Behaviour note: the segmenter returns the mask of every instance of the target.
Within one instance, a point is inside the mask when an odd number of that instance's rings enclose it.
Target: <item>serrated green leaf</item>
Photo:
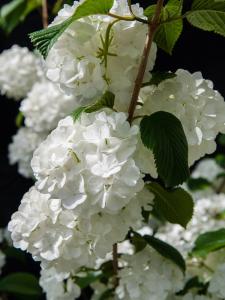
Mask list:
[[[192,217],[194,204],[191,195],[181,188],[177,188],[169,191],[160,186],[158,183],[150,183],[146,185],[149,190],[155,195],[154,206],[158,212],[159,211],[166,220],[170,222],[175,224],[179,224],[185,228]]]
[[[109,108],[113,108],[114,104],[115,95],[112,93],[108,91],[106,91],[100,99],[99,99],[94,103],[88,106],[79,107],[71,114],[75,122],[76,121],[80,118],[80,117],[83,112],[87,113],[91,113],[107,107]]]
[[[159,47],[166,52],[170,54],[172,54],[173,49],[176,43],[182,32],[183,28],[183,20],[181,19],[176,19],[181,16],[183,3],[179,0],[170,0],[163,9],[162,11],[161,18],[161,22],[166,22],[167,20],[171,20],[170,22],[165,23],[161,24],[155,34],[154,40],[158,46]],[[173,18],[176,20],[172,20]]]
[[[4,31],[8,34],[10,34],[20,22],[24,20],[29,13],[35,9],[41,6],[41,0],[13,0],[7,4],[3,5],[0,11],[1,25]]]
[[[194,26],[200,29],[214,32],[223,36],[225,36],[225,1],[211,0],[195,0],[193,3],[191,11],[188,12],[187,16],[187,20]]]
[[[29,296],[40,296],[42,292],[38,282],[38,279],[31,274],[27,273],[14,273],[7,276],[0,280],[0,290],[1,292],[5,292]]]
[[[145,235],[143,237],[147,244],[154,248],[154,249],[164,257],[170,260],[178,266],[184,274],[186,267],[185,261],[180,252],[170,245],[166,243],[161,240],[154,237],[153,236]]]
[[[31,40],[34,45],[40,52],[45,59],[47,56],[49,51],[54,44],[70,24],[79,19],[91,15],[108,14],[113,5],[114,0],[87,0],[80,4],[77,8],[72,16],[65,21],[60,24],[52,26],[46,29],[32,33],[30,35]]]
[[[88,272],[87,272],[86,276],[76,276],[75,279],[77,285],[82,289],[83,289],[89,286],[93,283],[99,280],[103,275],[101,271],[90,271]]]
[[[195,242],[195,245],[191,253],[192,256],[196,256],[205,257],[210,253],[216,251],[220,249],[225,248],[225,230],[224,228],[216,231],[213,231],[205,233],[200,235]]]
[[[189,178],[187,182],[188,188],[192,191],[194,191],[203,190],[213,185],[206,179],[204,178],[190,178],[190,180]]]
[[[143,118],[140,124],[141,138],[144,145],[148,148],[153,151],[154,156],[156,163],[157,170],[159,175],[164,181],[167,187],[177,186],[182,183],[189,177],[188,156],[188,146],[185,134],[181,123],[174,115],[167,112],[160,111],[148,116]]]
[[[171,72],[166,72],[156,71],[151,73],[152,77],[150,81],[143,84],[143,88],[144,86],[157,85],[158,85],[165,80],[170,79],[171,79],[177,76],[175,73]]]

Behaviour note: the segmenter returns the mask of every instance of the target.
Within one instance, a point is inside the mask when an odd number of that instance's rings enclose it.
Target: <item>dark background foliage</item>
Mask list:
[[[179,68],[187,69],[192,72],[201,70],[204,78],[210,79],[215,83],[215,88],[219,90],[224,97],[225,95],[225,78],[224,74],[225,66],[225,39],[220,36],[198,30],[185,23],[183,35],[179,40],[175,48],[172,57],[159,50],[155,69],[163,71],[169,70],[174,71]],[[10,143],[12,135],[16,133],[17,129],[15,125],[15,120],[18,110],[19,104],[12,100],[0,97],[1,108],[0,109],[0,189],[1,193],[0,204],[0,227],[6,226],[12,213],[16,210],[23,195],[32,184],[32,180],[28,180],[17,174],[17,166],[9,166],[7,154],[8,143]],[[33,49],[28,37],[28,33],[32,32],[41,28],[42,26],[40,13],[36,11],[30,15],[24,23],[18,26],[14,32],[9,36],[5,36],[3,32],[0,32],[0,52],[5,49],[9,48],[14,44],[18,44],[21,46],[26,46]],[[148,0],[143,0],[139,1],[143,7],[154,3],[154,1]],[[0,6],[10,1],[5,0],[1,0]],[[188,8],[190,1],[186,0],[185,4]],[[33,268],[32,265],[27,269]]]

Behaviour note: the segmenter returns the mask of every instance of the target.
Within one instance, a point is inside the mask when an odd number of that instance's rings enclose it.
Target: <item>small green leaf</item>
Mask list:
[[[178,0],[170,0],[163,9],[161,14],[161,18],[160,20],[162,23],[159,27],[155,34],[155,35],[154,39],[158,47],[159,47],[166,52],[170,54],[172,54],[173,49],[182,32],[183,28],[183,22],[182,18],[178,19],[181,15],[182,11],[182,1]]]
[[[205,189],[212,186],[212,185],[207,179],[201,178],[189,178],[187,182],[188,188],[192,191],[204,190]]]
[[[171,79],[177,76],[175,73],[170,72],[166,72],[156,71],[151,73],[152,77],[150,81],[146,83],[143,84],[143,88],[145,86],[155,85],[159,86],[158,85],[165,80],[170,79]]]
[[[15,122],[18,129],[19,128],[21,127],[23,123],[24,117],[23,113],[21,111],[17,114]]]
[[[77,108],[72,114],[74,121],[77,121],[80,117],[83,112],[87,113],[91,113],[99,110],[103,108],[113,108],[114,104],[115,95],[112,93],[108,91],[106,91],[100,99],[99,99],[94,103],[88,106],[85,106]]]
[[[172,190],[167,191],[157,183],[150,183],[146,185],[149,190],[156,196],[154,200],[154,206],[156,210],[160,212],[165,219],[170,222],[175,224],[179,224],[185,228],[192,217],[194,204],[191,195],[181,188],[177,188]]]
[[[196,256],[205,257],[210,253],[218,250],[222,248],[225,248],[225,230],[224,228],[216,231],[208,232],[200,235],[195,242],[195,245],[191,253],[192,256]]]
[[[225,155],[221,154],[217,154],[215,158],[216,162],[220,167],[225,168]]]
[[[80,4],[77,8],[72,16],[65,21],[60,24],[52,26],[46,29],[41,30],[30,34],[31,41],[34,45],[40,52],[45,59],[47,57],[48,53],[51,48],[61,35],[68,27],[70,24],[79,19],[91,15],[108,14],[113,5],[114,0],[87,0]]]
[[[93,283],[99,280],[103,275],[101,271],[90,271],[88,272],[87,272],[86,276],[76,276],[75,279],[77,285],[82,289],[83,289],[89,286]]]
[[[154,248],[154,249],[164,257],[170,260],[178,266],[181,270],[184,273],[186,269],[186,266],[184,258],[182,256],[179,251],[178,252],[175,248],[159,239],[156,238],[152,236],[147,235],[143,236],[143,237],[147,244]]]
[[[157,170],[159,175],[164,181],[167,187],[170,187],[178,185],[182,183],[189,177],[188,156],[188,146],[185,134],[181,123],[174,115],[167,112],[159,111],[149,116],[145,116],[142,120],[140,124],[141,138],[144,145],[148,148],[153,151],[154,156],[156,163]]]
[[[129,238],[131,242],[134,246],[136,251],[136,253],[141,251],[147,246],[147,242],[145,241],[141,235],[133,231],[132,231]]]
[[[223,36],[225,36],[225,1],[221,0],[195,0],[193,3],[191,11],[188,12],[187,16],[187,20],[194,26],[200,29],[208,31],[212,31]]]
[[[43,293],[39,285],[38,280],[37,278],[32,275],[28,273],[14,273],[7,276],[0,280],[0,291],[2,292],[6,292],[10,293],[23,295],[28,296],[39,296]]]
[[[41,0],[13,0],[7,4],[3,5],[0,11],[1,22],[1,26],[6,33],[10,34],[20,22],[24,20],[29,13],[35,9],[41,6]]]

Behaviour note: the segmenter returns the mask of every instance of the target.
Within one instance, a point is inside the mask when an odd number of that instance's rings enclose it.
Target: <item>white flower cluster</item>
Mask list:
[[[23,127],[18,130],[18,131],[12,138],[12,142],[9,146],[9,160],[10,164],[13,164],[18,163],[18,172],[25,177],[30,178],[34,177],[33,176],[33,172],[30,165],[31,160],[34,152],[47,135],[47,132],[42,133],[38,133],[29,128]]]
[[[220,299],[224,299],[225,297],[225,288],[224,284],[225,280],[225,264],[223,263],[218,266],[210,281],[209,288],[209,292],[213,295],[217,296]]]
[[[21,103],[20,111],[22,112],[25,118],[25,125],[29,128],[36,132],[48,132],[55,129],[60,119],[71,113],[76,107],[76,101],[73,97],[67,96],[61,92],[58,86],[47,80],[43,80],[35,84],[32,89],[27,96]]]
[[[103,40],[105,43],[105,38],[107,27],[116,19],[106,16],[97,15],[83,18],[71,24],[53,46],[49,53],[46,61],[47,73],[48,78],[54,82],[59,83],[61,88],[69,94],[74,94],[82,105],[89,103],[96,97],[101,96],[104,91],[108,90],[112,92],[116,95],[115,104],[115,108],[121,111],[127,111],[135,79],[138,69],[143,48],[139,46],[144,44],[147,32],[147,26],[137,21],[133,22],[123,21],[114,23],[110,32],[110,42],[107,53],[103,53]],[[72,7],[66,5],[59,13],[52,25],[58,24],[67,19],[73,14],[81,2],[75,1]],[[124,16],[130,16],[128,5],[126,0],[115,0],[112,10],[113,13]],[[153,69],[156,55],[156,45],[153,43],[145,80],[150,80],[150,75],[149,71]],[[143,9],[137,4],[132,6],[134,12],[139,16],[143,17]],[[107,59],[103,60],[106,55]]]
[[[171,244],[178,249],[185,256],[187,256],[188,252],[193,248],[193,244],[198,236],[203,233],[214,230],[217,230],[225,227],[225,220],[218,217],[225,209],[225,194],[221,194],[217,195],[215,194],[207,198],[199,199],[195,204],[195,208],[193,217],[186,229],[185,229],[178,225],[169,224],[165,226],[160,228],[159,233],[157,233],[157,237]]]
[[[3,51],[0,55],[0,66],[1,64],[0,73],[0,90],[1,94],[5,95],[10,98],[14,98],[16,101],[26,96],[36,81],[39,80],[40,72],[40,61],[38,57],[26,48],[21,47],[15,44],[12,48]]]
[[[182,296],[172,296],[167,299],[168,300],[222,300],[218,298],[210,295],[197,295],[194,293],[187,293],[186,295]]]
[[[124,239],[130,227],[140,226],[142,206],[149,209],[148,204],[152,203],[153,195],[143,188],[144,184],[140,170],[136,165],[133,156],[137,146],[139,130],[137,126],[130,126],[124,113],[118,113],[107,110],[89,114],[84,114],[74,123],[72,117],[68,117],[59,122],[58,126],[40,146],[35,152],[32,161],[32,167],[37,180],[36,187],[32,188],[24,197],[18,211],[13,215],[9,226],[15,246],[30,252],[36,260],[41,260],[43,269],[54,267],[58,273],[69,273],[77,270],[82,266],[94,266],[96,258],[104,258],[107,253],[111,251],[113,244]]]
[[[180,269],[173,263],[169,260],[163,257],[150,247],[146,247],[145,249],[139,252],[134,255],[125,255],[121,258],[127,263],[127,266],[119,271],[120,284],[116,291],[118,299],[131,300],[137,299],[146,300],[163,300],[167,299],[168,295],[173,294],[178,291],[182,289],[183,285],[183,275]]]
[[[224,120],[225,110],[225,105],[223,97],[218,92],[214,90],[212,82],[203,79],[201,73],[199,72],[192,74],[185,70],[179,69],[176,73],[176,77],[165,80],[157,86],[148,86],[142,89],[140,99],[144,104],[139,114],[145,114],[149,115],[159,111],[166,111],[175,115],[181,122],[187,138],[189,149],[189,165],[191,165],[198,159],[206,154],[210,154],[216,150],[215,138],[219,132],[225,132],[225,124]],[[152,172],[152,168],[148,171]],[[153,160],[151,165],[154,165]]]

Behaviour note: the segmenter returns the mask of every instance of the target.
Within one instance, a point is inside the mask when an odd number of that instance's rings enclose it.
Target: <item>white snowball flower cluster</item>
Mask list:
[[[46,60],[47,74],[48,78],[54,82],[59,83],[61,88],[69,94],[75,95],[79,100],[82,105],[91,102],[93,98],[102,95],[102,92],[108,90],[112,92],[116,95],[115,104],[115,108],[121,111],[127,111],[133,87],[134,82],[140,62],[140,59],[143,49],[139,46],[144,44],[147,32],[147,26],[136,21],[129,22],[125,21],[116,22],[112,27],[110,34],[110,43],[106,62],[102,53],[102,38],[104,41],[107,28],[115,19],[107,16],[95,15],[80,19],[71,24],[61,36],[51,49]],[[52,25],[56,25],[67,19],[74,13],[76,9],[82,2],[75,1],[72,7],[65,5],[58,15]],[[112,12],[119,15],[126,16],[130,15],[128,5],[126,0],[115,0]],[[156,55],[156,47],[154,43],[150,55],[145,79],[149,81],[150,75],[149,71],[153,69]],[[143,9],[137,4],[132,6],[135,13],[144,18],[143,13]]]
[[[94,266],[96,258],[104,258],[106,254],[112,250],[112,245],[124,239],[130,227],[140,227],[142,207],[150,209],[147,205],[152,203],[153,195],[143,188],[144,184],[141,172],[135,164],[133,157],[137,143],[138,129],[135,125],[131,127],[127,121],[125,113],[118,113],[107,110],[88,114],[82,114],[79,120],[74,123],[73,117],[68,117],[59,122],[58,126],[40,146],[35,152],[32,161],[32,165],[37,181],[36,185],[24,196],[19,209],[13,216],[9,226],[15,247],[30,251],[36,260],[41,260],[43,268],[55,267],[58,272],[70,272],[82,266]]]
[[[21,127],[18,131],[12,138],[12,142],[9,146],[9,158],[10,164],[13,164],[18,163],[18,169],[19,173],[25,177],[33,177],[33,173],[30,164],[33,154],[34,150],[36,150],[39,145],[44,139],[47,135],[47,133],[45,132],[39,133],[35,132],[31,129],[25,127]]]
[[[182,252],[183,255],[187,256],[188,252],[193,248],[193,244],[199,235],[209,231],[216,230],[220,229],[225,227],[225,220],[217,217],[225,210],[225,194],[220,194],[218,195],[212,195],[207,198],[199,199],[196,203],[193,217],[186,229],[185,229],[178,225],[169,224],[161,228],[157,234],[157,237],[171,244]]]
[[[225,280],[225,265],[224,263],[220,265],[217,268],[210,281],[209,288],[209,292],[213,295],[217,296],[220,299],[224,299],[225,297],[225,288],[224,284]]]
[[[173,263],[169,260],[163,257],[150,247],[146,247],[145,249],[139,252],[132,256],[128,255],[124,255],[123,258],[127,263],[127,266],[119,271],[120,284],[116,291],[118,299],[123,299],[130,300],[128,299],[149,300],[165,300],[169,295],[178,291],[183,288],[183,275],[180,269]]]
[[[12,48],[3,51],[0,55],[0,66],[1,64],[0,73],[0,90],[1,94],[5,95],[10,98],[15,98],[13,99],[18,100],[26,96],[29,91],[32,87],[35,82],[39,79],[40,71],[40,62],[38,58],[31,52],[26,48],[21,47],[15,44]]]
[[[224,170],[216,163],[215,159],[207,158],[202,160],[201,160],[196,166],[194,170],[191,175],[192,178],[203,178],[209,181],[209,182],[213,182],[217,177],[220,174],[224,173]]]
[[[225,105],[223,97],[218,92],[213,89],[212,81],[204,80],[200,72],[192,74],[185,70],[180,69],[176,71],[176,77],[162,81],[158,86],[149,86],[142,89],[140,99],[144,104],[141,114],[145,114],[149,115],[158,111],[166,111],[175,115],[182,123],[188,143],[189,149],[189,165],[191,165],[198,159],[204,155],[212,153],[216,150],[216,146],[215,139],[218,133],[225,131],[225,124],[224,120],[225,110]]]
[[[41,271],[40,284],[46,294],[48,300],[74,300],[74,299],[79,297],[80,295],[80,288],[75,284],[71,278],[67,278],[65,277],[63,278],[57,275],[57,274],[53,268],[50,269]]]
[[[77,104],[73,97],[65,95],[61,91],[57,85],[47,80],[43,80],[35,84],[32,89],[27,96],[21,103],[20,111],[22,112],[25,118],[25,125],[30,128],[37,132],[50,131],[54,129],[57,125],[60,119],[64,118],[65,116],[69,114],[75,109]]]

